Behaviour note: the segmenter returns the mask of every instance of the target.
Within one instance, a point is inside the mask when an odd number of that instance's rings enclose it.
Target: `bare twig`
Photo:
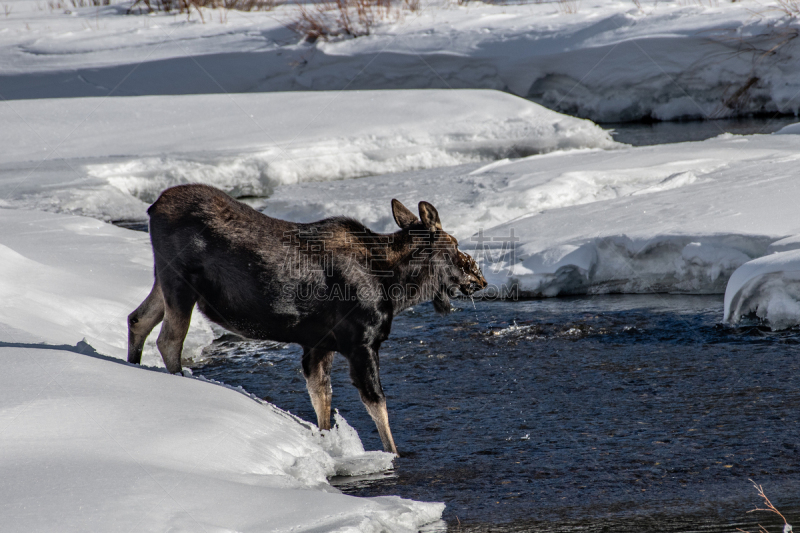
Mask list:
[[[747,512],[750,513],[758,511],[762,511],[771,512],[780,516],[784,523],[784,524],[788,525],[788,522],[784,516],[780,512],[771,502],[764,492],[762,486],[758,485],[754,480],[750,479],[760,496],[764,499],[767,508],[756,508]]]
[[[783,533],[792,533],[792,527],[784,516],[771,502],[764,492],[763,487],[751,479],[750,480],[759,495],[764,500],[765,508],[756,508],[747,512],[751,513],[759,511],[764,512],[768,512],[779,515],[784,523]],[[760,533],[769,533],[765,527],[758,523]],[[737,530],[743,533],[750,533],[750,532],[737,528]]]

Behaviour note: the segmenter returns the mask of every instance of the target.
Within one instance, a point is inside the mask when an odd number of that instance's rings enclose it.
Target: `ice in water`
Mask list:
[[[335,476],[354,476],[386,471],[392,468],[392,462],[396,455],[381,451],[374,451],[366,452],[356,430],[348,424],[345,418],[336,410],[334,416],[334,425],[330,431],[324,430],[320,432],[320,441],[323,448],[334,460]]]

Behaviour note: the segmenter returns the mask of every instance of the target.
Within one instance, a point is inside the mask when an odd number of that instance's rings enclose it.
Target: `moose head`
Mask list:
[[[438,212],[432,204],[424,201],[419,202],[419,218],[399,201],[392,199],[392,211],[395,222],[411,239],[412,260],[408,263],[410,268],[420,270],[424,299],[432,299],[435,310],[440,314],[450,313],[450,298],[457,296],[457,291],[468,296],[486,287],[487,283],[475,261],[467,254],[459,250],[457,239],[443,230]]]

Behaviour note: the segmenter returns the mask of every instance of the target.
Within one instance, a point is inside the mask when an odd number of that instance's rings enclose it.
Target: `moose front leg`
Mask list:
[[[350,365],[350,375],[353,383],[358,390],[362,401],[376,425],[385,451],[398,454],[392,435],[389,423],[385,397],[381,386],[379,374],[379,359],[377,350],[364,347],[358,347],[348,357]]]
[[[330,373],[335,352],[312,348],[303,347],[304,351],[302,361],[302,366],[311,402],[317,416],[319,430],[331,430],[330,422],[332,390],[330,380]]]

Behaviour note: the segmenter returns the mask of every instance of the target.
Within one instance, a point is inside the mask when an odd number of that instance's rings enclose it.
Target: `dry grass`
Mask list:
[[[58,0],[48,0],[47,4],[50,11],[74,8],[78,8],[102,6],[110,5],[110,0],[69,0],[69,2]]]
[[[800,14],[800,2],[797,0],[776,0],[776,5],[774,9],[782,12],[790,18],[797,18]]]
[[[343,36],[355,37],[369,35],[377,24],[385,21],[399,18],[401,10],[418,11],[420,7],[420,0],[403,0],[403,4],[393,6],[391,0],[327,0],[311,4],[298,4],[300,14],[290,27],[310,42]]]
[[[251,11],[256,11],[271,10],[279,3],[278,0],[136,0],[128,10],[129,14],[134,12],[137,7],[140,12],[144,11],[148,12],[161,11],[167,12],[190,13],[193,7],[203,20],[203,14],[201,8],[209,8],[214,9],[219,8],[228,10]]]
[[[580,0],[558,0],[558,8],[560,13],[565,14],[577,14],[580,8]]]
[[[761,79],[762,65],[782,59],[785,55],[779,55],[783,49],[794,42],[800,35],[800,30],[794,27],[771,27],[767,32],[745,37],[737,34],[735,29],[721,35],[717,32],[709,35],[710,40],[724,45],[731,50],[721,57],[719,63],[734,58],[751,63],[751,72],[747,79],[743,82],[732,83],[726,90],[718,107],[709,114],[708,118],[724,118],[730,116],[732,112],[748,109],[753,93],[758,91]],[[800,3],[800,0],[776,0],[780,2],[791,2]],[[763,12],[756,15],[763,16]]]

